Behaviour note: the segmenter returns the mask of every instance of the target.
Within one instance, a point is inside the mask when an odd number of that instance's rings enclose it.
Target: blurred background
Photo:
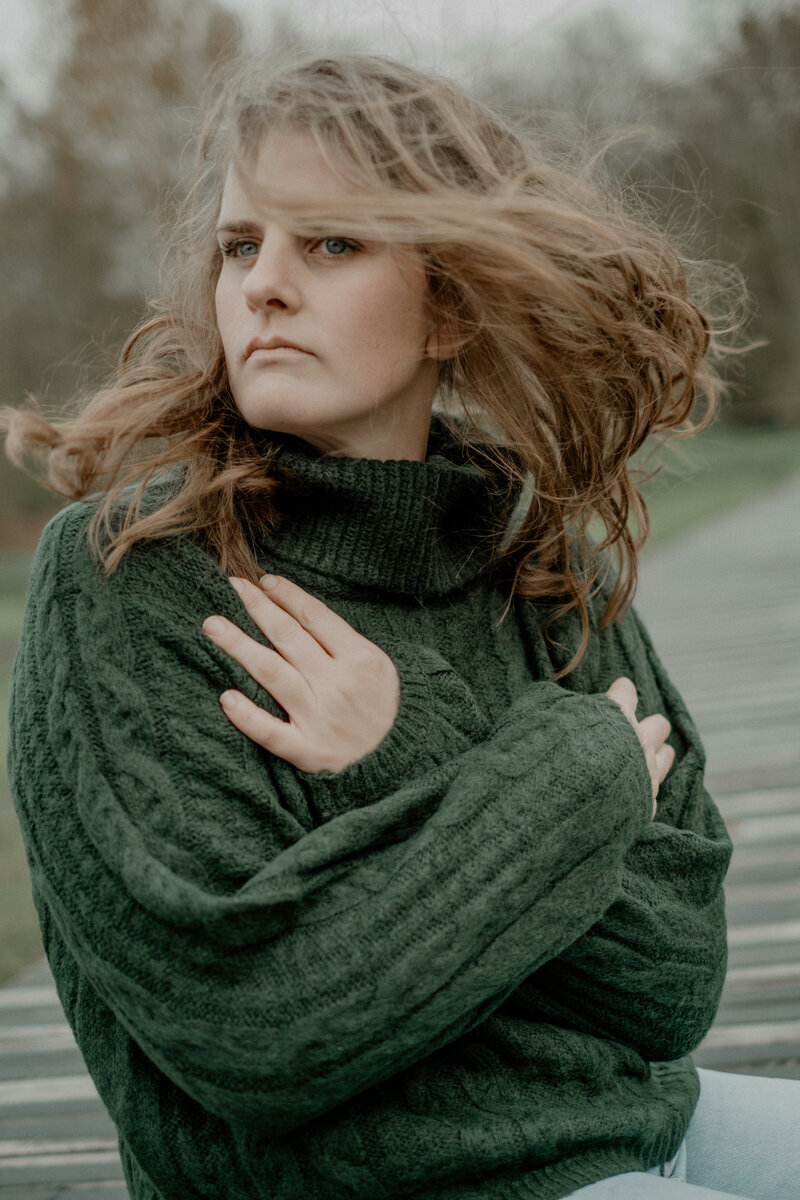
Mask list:
[[[0,351],[4,403],[19,404],[32,392],[54,413],[106,374],[117,350],[158,286],[159,224],[185,174],[196,103],[213,64],[240,51],[352,49],[383,53],[456,77],[469,89],[564,142],[628,130],[606,159],[607,170],[671,229],[690,257],[732,263],[747,279],[751,310],[745,336],[759,345],[736,361],[720,420],[697,439],[667,454],[669,468],[648,486],[655,545],[721,509],[734,506],[800,469],[800,236],[800,0],[432,0],[106,0],[2,0],[3,41],[0,47]],[[31,557],[41,527],[61,503],[0,456],[0,696],[5,700]],[[40,954],[25,865],[5,784],[0,787],[0,980]]]

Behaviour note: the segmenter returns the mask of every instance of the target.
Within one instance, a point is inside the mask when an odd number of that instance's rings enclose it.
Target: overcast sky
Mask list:
[[[715,25],[728,23],[745,8],[763,11],[786,5],[792,0],[292,0],[291,16],[319,33],[340,36],[351,33],[361,46],[373,51],[393,54],[419,64],[463,72],[489,65],[497,71],[508,58],[537,52],[568,25],[584,16],[607,9],[616,13],[633,32],[639,32],[655,63],[677,70],[694,68]],[[0,42],[0,62],[18,91],[31,101],[42,94],[42,84],[59,49],[51,16],[43,21],[42,14],[65,7],[65,0],[0,0],[3,36]],[[257,42],[267,28],[272,10],[286,6],[286,0],[222,0],[245,18]]]

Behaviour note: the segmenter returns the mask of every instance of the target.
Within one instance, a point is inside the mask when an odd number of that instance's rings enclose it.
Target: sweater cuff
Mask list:
[[[338,772],[297,772],[305,787],[312,806],[320,820],[329,820],[347,810],[375,802],[417,776],[467,749],[486,735],[488,722],[468,687],[438,653],[419,644],[398,643],[386,648],[395,663],[400,680],[400,703],[395,723],[375,750]]]

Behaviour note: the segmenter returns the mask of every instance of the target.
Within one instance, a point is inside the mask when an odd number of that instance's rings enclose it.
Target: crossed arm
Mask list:
[[[617,677],[604,693],[620,706],[636,733],[651,780],[654,823],[627,852],[619,893],[597,924],[525,980],[513,997],[512,1007],[530,1019],[551,1020],[624,1042],[650,1059],[673,1059],[693,1049],[706,1033],[720,993],[726,965],[724,908],[721,884],[730,854],[727,834],[702,785],[702,750],[686,712],[668,681],[638,620],[631,614],[622,633],[607,634],[608,656],[624,663],[633,638],[641,638],[652,666],[646,686],[651,696],[673,700],[679,724],[674,741],[683,749],[662,821],[658,820],[657,797],[675,759],[670,722],[660,711],[636,720],[637,691],[630,677]],[[287,721],[270,715],[239,693],[224,693],[223,709],[234,725],[259,744],[302,768],[336,771],[376,748],[397,714],[398,677],[390,659],[329,609],[288,580],[266,577],[259,588],[242,580],[231,580],[250,616],[275,648],[266,648],[227,621],[205,630],[286,710]]]

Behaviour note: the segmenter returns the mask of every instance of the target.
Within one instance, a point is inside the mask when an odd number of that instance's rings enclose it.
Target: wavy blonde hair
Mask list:
[[[530,502],[499,552],[510,595],[557,598],[559,614],[576,607],[584,629],[579,658],[588,639],[588,600],[611,550],[617,567],[603,622],[622,614],[635,589],[637,552],[648,532],[647,511],[633,476],[631,458],[652,432],[689,431],[699,391],[706,395],[705,421],[715,406],[715,380],[708,364],[709,324],[688,291],[684,264],[662,235],[593,185],[584,171],[567,169],[539,151],[533,139],[450,83],[380,57],[349,55],[304,58],[271,70],[258,63],[236,69],[219,88],[200,129],[194,179],[175,225],[165,295],[124,346],[114,379],[71,419],[53,423],[35,411],[3,410],[8,452],[17,462],[26,448],[45,452],[50,489],[73,500],[101,490],[89,537],[108,574],[138,540],[201,533],[224,571],[258,579],[252,533],[277,519],[268,443],[241,418],[230,392],[213,302],[221,255],[214,232],[224,178],[232,161],[246,169],[266,132],[301,130],[312,135],[328,164],[364,198],[343,208],[279,196],[300,231],[348,233],[417,246],[427,267],[430,309],[459,348],[441,367],[437,398],[445,414],[457,408],[463,419],[452,427],[478,461],[489,459],[512,479],[529,483]],[[145,488],[168,469],[179,467],[181,483],[155,508],[143,504]],[[598,517],[606,534],[593,546],[586,529]]]

